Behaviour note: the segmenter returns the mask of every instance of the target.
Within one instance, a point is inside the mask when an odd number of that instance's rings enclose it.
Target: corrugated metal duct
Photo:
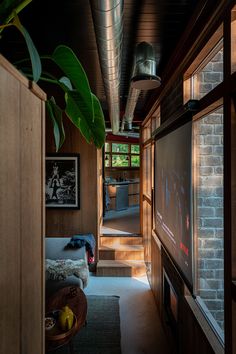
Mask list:
[[[119,0],[90,0],[90,5],[91,7],[97,44],[101,69],[103,77],[106,96],[108,103],[109,115],[113,134],[118,133],[120,124],[120,88],[121,66],[122,39],[123,37],[123,1]]]

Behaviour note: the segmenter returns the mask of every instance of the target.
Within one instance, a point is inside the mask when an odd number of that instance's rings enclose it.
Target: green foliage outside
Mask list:
[[[116,143],[112,143],[112,152],[128,153],[129,151],[129,146],[128,144]]]
[[[133,155],[131,157],[131,167],[139,167],[140,165],[140,157],[138,154],[137,156]]]
[[[128,155],[112,155],[112,167],[129,167],[129,160],[127,159]]]
[[[134,146],[132,143],[131,148],[131,153],[134,153],[139,154],[140,152],[140,146],[136,144]]]

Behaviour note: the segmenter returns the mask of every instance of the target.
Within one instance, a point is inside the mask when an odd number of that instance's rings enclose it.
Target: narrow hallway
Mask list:
[[[85,290],[85,295],[115,295],[120,296],[120,315],[121,337],[121,344],[122,354],[170,354],[167,341],[161,325],[155,301],[146,276],[137,278],[119,277],[98,277],[91,275],[88,286]]]

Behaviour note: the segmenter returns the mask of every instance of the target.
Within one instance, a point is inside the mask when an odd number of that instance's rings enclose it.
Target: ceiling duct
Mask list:
[[[119,131],[120,119],[120,87],[121,65],[121,54],[123,31],[123,0],[90,0],[91,7],[95,31],[101,69],[103,77],[106,96],[108,103],[109,115],[113,134],[115,134]]]
[[[156,74],[156,61],[154,51],[152,45],[146,42],[141,42],[136,46],[134,63],[133,68],[131,80],[131,84],[129,90],[124,116],[122,122],[121,131],[125,130],[128,131],[132,130],[132,124],[134,111],[138,100],[139,95],[142,90],[147,90],[154,89],[160,86],[161,80]]]
[[[133,114],[134,114],[135,107],[137,103],[139,95],[141,91],[130,86],[127,100],[125,112],[122,122],[121,129],[121,131],[131,131],[132,129]]]

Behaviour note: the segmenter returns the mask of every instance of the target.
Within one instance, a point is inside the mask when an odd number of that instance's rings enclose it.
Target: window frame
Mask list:
[[[140,167],[140,145],[139,143],[129,142],[109,141],[105,141],[107,142],[105,143],[109,145],[109,151],[106,151],[106,148],[104,148],[104,160],[107,161],[106,156],[108,156],[109,162],[109,166],[106,166],[106,161],[105,163],[105,167],[106,169],[110,168],[115,169],[113,168],[122,169],[139,169]],[[128,166],[114,166],[112,163],[112,157],[119,155],[126,156],[128,157],[127,162],[128,160]],[[128,145],[128,152],[113,152],[112,149],[112,144],[121,144]],[[132,166],[132,157],[135,156],[139,156],[139,166]],[[135,145],[139,146],[139,153],[137,153],[131,152],[131,146],[132,146]],[[106,144],[105,147],[107,146]]]
[[[193,126],[192,131],[192,171],[191,169],[192,177],[192,220],[193,248],[193,294],[195,298],[196,303],[209,325],[220,341],[223,346],[224,344],[225,330],[221,330],[218,323],[214,318],[211,312],[207,307],[204,301],[206,301],[197,293],[199,292],[198,285],[198,270],[199,252],[197,232],[198,227],[197,222],[195,218],[196,214],[196,206],[195,201],[197,197],[195,189],[197,183],[196,172],[197,166],[195,166],[195,146],[194,127],[194,123],[213,113],[221,108],[224,109],[224,102],[223,97],[210,105],[202,111],[200,111],[195,115],[193,117],[192,122]],[[224,213],[223,216],[223,247],[224,245],[224,239],[225,235],[224,224]],[[223,202],[225,197],[224,192],[224,177],[225,171],[223,171]],[[225,256],[223,253],[223,262],[225,265]],[[223,168],[224,166],[224,155],[223,157]],[[224,113],[223,115],[223,123],[224,121]],[[224,138],[224,132],[223,134],[223,140]],[[223,142],[223,148],[224,146],[224,140]],[[224,312],[224,318],[225,316],[225,310]],[[223,301],[225,302],[225,297]],[[225,317],[224,320],[225,323]]]

